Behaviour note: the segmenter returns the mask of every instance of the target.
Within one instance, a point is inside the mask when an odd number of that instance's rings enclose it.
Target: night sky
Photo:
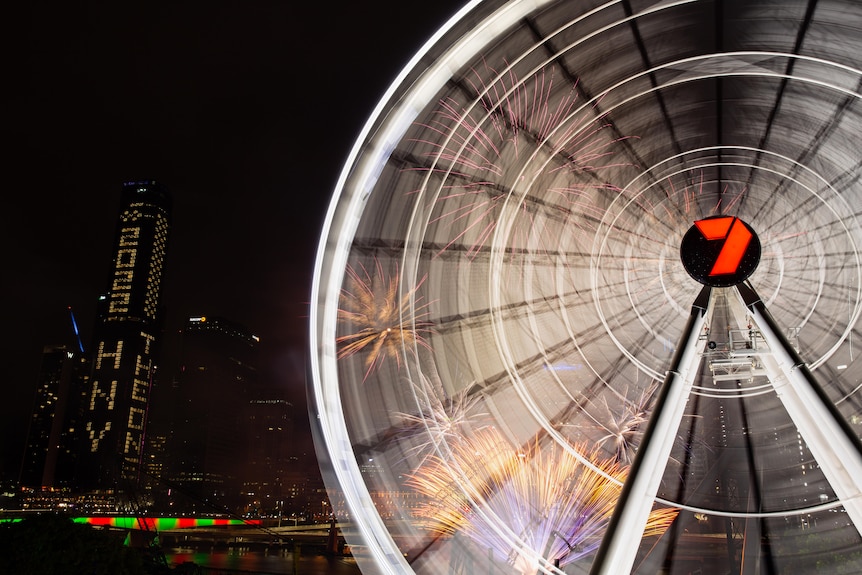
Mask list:
[[[106,290],[122,181],[153,178],[168,187],[175,201],[164,296],[168,330],[178,330],[189,315],[219,315],[247,326],[262,338],[265,376],[287,387],[295,400],[305,402],[300,376],[307,345],[307,310],[314,257],[324,212],[350,147],[379,98],[403,66],[462,3],[449,0],[417,4],[400,1],[339,3],[256,0],[252,2],[26,2],[6,24],[14,29],[12,63],[6,82],[6,170],[2,227],[4,251],[2,369],[0,476],[16,475],[43,345],[69,341],[71,325],[66,307],[72,306],[79,320],[85,346],[89,344],[97,296]],[[299,404],[296,415],[304,417],[304,404]]]

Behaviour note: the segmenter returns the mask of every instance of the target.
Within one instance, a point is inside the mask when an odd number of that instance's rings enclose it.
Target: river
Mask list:
[[[238,547],[225,548],[221,547],[207,548],[168,548],[163,550],[169,565],[175,566],[189,561],[203,568],[201,575],[362,575],[354,559],[350,557],[330,556],[311,554],[301,554],[296,560],[291,549],[275,550]]]

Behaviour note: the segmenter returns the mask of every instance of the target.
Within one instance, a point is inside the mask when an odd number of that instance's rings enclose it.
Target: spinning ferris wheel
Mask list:
[[[862,363],[857,359],[862,291],[862,166],[862,6],[852,1],[769,2],[491,1],[470,3],[436,34],[400,75],[363,129],[338,183],[320,243],[313,291],[311,385],[319,452],[348,543],[369,549],[360,563],[369,573],[846,573],[862,571]],[[687,261],[684,237],[698,244]]]

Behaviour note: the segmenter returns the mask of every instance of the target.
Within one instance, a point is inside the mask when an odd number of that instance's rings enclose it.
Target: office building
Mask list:
[[[47,345],[43,350],[23,461],[19,481],[20,485],[35,489],[68,487],[73,471],[77,426],[80,422],[79,412],[81,387],[86,380],[86,358],[80,350],[68,345]]]
[[[258,380],[257,358],[259,338],[241,325],[221,317],[196,316],[189,319],[181,335],[179,346],[180,365],[171,385],[160,398],[159,420],[166,423],[168,461],[165,475],[171,485],[176,486],[177,504],[189,511],[209,512],[238,507],[240,498],[242,470],[246,462],[247,434],[244,428],[248,404]]]
[[[244,423],[247,444],[246,455],[242,468],[243,492],[244,496],[243,509],[263,515],[276,515],[285,513],[300,513],[305,507],[303,498],[307,479],[301,474],[297,474],[296,442],[294,424],[294,406],[272,390],[266,392],[262,390],[255,393],[245,406]]]
[[[123,184],[107,292],[100,298],[91,351],[92,361],[89,389],[84,399],[81,445],[77,477],[78,488],[123,491],[132,488],[140,478],[150,394],[156,365],[157,347],[162,327],[161,301],[165,260],[171,221],[171,198],[167,190],[156,181],[134,181]]]

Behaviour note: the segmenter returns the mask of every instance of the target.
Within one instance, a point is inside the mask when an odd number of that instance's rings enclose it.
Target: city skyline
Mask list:
[[[145,497],[159,509],[218,509],[270,511],[271,502],[281,499],[286,474],[313,476],[302,451],[309,448],[295,437],[294,410],[283,388],[259,380],[258,336],[236,322],[213,316],[193,316],[178,330],[165,330],[161,298],[164,260],[170,252],[172,197],[169,189],[154,180],[124,182],[119,191],[120,205],[112,247],[110,280],[99,300],[92,338],[85,344],[77,332],[67,334],[59,344],[44,346],[20,476],[6,468],[6,480],[17,481],[22,493],[33,493],[37,499],[60,488],[74,496],[114,492],[121,500]],[[30,494],[17,505],[33,505]]]
[[[191,316],[179,330],[164,329],[161,300],[163,265],[170,248],[172,195],[159,181],[125,181],[119,191],[120,203],[112,246],[110,279],[98,302],[92,338],[85,343],[76,329],[42,351],[36,391],[19,475],[7,457],[3,480],[5,499],[12,484],[20,494],[14,505],[22,507],[68,505],[90,510],[91,506],[143,505],[159,512],[219,512],[258,516],[285,512],[297,517],[311,513],[310,502],[320,500],[321,479],[308,455],[313,452],[305,425],[295,426],[297,413],[284,387],[259,379],[259,337],[237,322],[217,316]],[[73,312],[69,312],[70,325],[77,326]]]
[[[300,556],[299,531],[326,533],[328,555],[352,554],[361,569],[421,573],[474,571],[627,573],[666,570],[743,573],[755,565],[772,572],[862,571],[862,364],[854,362],[862,305],[860,164],[853,143],[862,123],[862,75],[858,63],[862,10],[846,0],[800,0],[775,7],[759,2],[620,3],[472,1],[444,31],[439,27],[464,4],[297,6],[265,0],[256,4],[28,5],[15,17],[10,210],[4,223],[7,269],[6,392],[0,408],[2,498],[9,518],[49,509],[92,514],[247,517],[273,529],[258,540]],[[121,187],[158,181],[170,192],[169,224],[129,233],[123,218],[138,219]],[[223,540],[233,552],[251,541],[231,533]],[[151,263],[130,287],[135,257]]]
[[[307,300],[320,225],[339,171],[365,119],[402,66],[461,3],[425,7],[422,18],[409,18],[394,29],[389,23],[407,9],[393,2],[368,7],[348,6],[331,26],[339,41],[309,59],[307,44],[316,37],[309,29],[296,33],[291,21],[323,22],[331,16],[320,7],[265,4],[238,13],[217,5],[204,14],[178,6],[134,10],[104,6],[85,12],[35,5],[26,6],[17,43],[26,54],[15,70],[16,104],[22,112],[12,121],[14,197],[4,225],[10,275],[5,285],[9,321],[3,345],[7,353],[7,399],[1,408],[4,472],[23,449],[27,418],[31,411],[42,348],[64,339],[71,329],[68,306],[75,312],[85,344],[91,338],[98,294],[103,293],[109,274],[110,247],[119,184],[132,178],[155,178],[174,193],[174,233],[165,276],[166,326],[175,330],[195,314],[220,315],[242,323],[261,335],[264,371],[270,380],[293,386],[306,354]],[[300,412],[304,411],[305,389],[292,387],[289,391]],[[387,43],[381,46],[370,31],[386,31]],[[352,50],[336,57],[346,43]]]

